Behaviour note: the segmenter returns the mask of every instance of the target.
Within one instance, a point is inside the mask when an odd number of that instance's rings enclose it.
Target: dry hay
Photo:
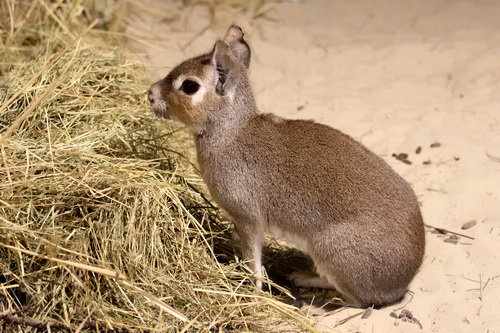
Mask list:
[[[1,332],[60,331],[171,332],[208,330],[221,331],[271,331],[287,326],[291,332],[310,328],[308,320],[294,309],[269,296],[255,296],[250,274],[232,257],[226,223],[222,222],[218,210],[203,196],[203,186],[196,169],[187,157],[185,134],[169,122],[155,119],[150,115],[145,96],[150,81],[141,66],[127,60],[119,51],[104,47],[103,32],[89,32],[91,16],[80,1],[24,1],[7,0],[0,5],[1,38],[0,91],[0,318]]]

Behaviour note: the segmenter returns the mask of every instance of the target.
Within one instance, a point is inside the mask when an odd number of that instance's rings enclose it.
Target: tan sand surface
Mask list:
[[[285,117],[311,119],[333,126],[352,136],[380,155],[411,183],[421,203],[426,224],[461,234],[454,245],[452,234],[439,234],[428,228],[425,262],[410,287],[413,296],[399,304],[375,311],[366,320],[358,316],[339,325],[342,320],[363,310],[349,309],[315,318],[323,332],[500,332],[500,136],[500,0],[358,0],[354,1],[326,0],[280,1],[263,17],[250,21],[250,14],[236,15],[229,10],[216,11],[211,19],[206,7],[200,6],[188,11],[163,0],[142,1],[149,9],[137,14],[136,20],[127,29],[132,49],[142,53],[142,59],[151,65],[150,70],[154,78],[160,78],[182,60],[209,50],[216,39],[222,37],[231,22],[242,24],[253,51],[250,73],[259,107],[264,112],[272,112]],[[404,307],[411,312],[423,327],[391,317],[390,313]],[[402,163],[391,155],[405,152],[411,164]],[[477,225],[465,230],[460,229],[468,221],[476,221]]]

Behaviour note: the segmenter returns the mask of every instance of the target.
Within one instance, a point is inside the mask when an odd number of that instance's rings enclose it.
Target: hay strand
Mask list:
[[[103,331],[127,332],[256,331],[315,331],[310,322],[296,309],[269,295],[254,295],[253,277],[235,257],[230,242],[230,226],[209,199],[193,159],[190,138],[175,124],[153,118],[147,105],[146,92],[151,82],[143,66],[127,59],[120,50],[103,41],[106,31],[96,31],[98,26],[90,8],[92,1],[70,2],[41,0],[26,2],[7,0],[0,7],[0,27],[6,38],[1,41],[0,50],[4,60],[0,65],[0,155],[0,323],[10,331],[35,332],[42,329],[78,332]],[[281,290],[282,300],[291,300],[289,292],[276,285],[273,290]]]
[[[60,52],[56,55],[53,58],[48,64],[44,66],[30,79],[26,82],[24,86],[11,96],[0,108],[0,114],[5,111],[5,110],[10,104],[30,87],[32,87],[34,82],[44,73],[51,67],[79,41],[86,34],[98,23],[97,19],[90,24],[71,42]],[[0,143],[5,140],[4,135],[0,141]]]

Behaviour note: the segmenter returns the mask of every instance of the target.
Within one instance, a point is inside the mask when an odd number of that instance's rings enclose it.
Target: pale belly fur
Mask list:
[[[334,278],[330,273],[329,275],[327,270],[322,263],[317,261],[314,254],[310,249],[310,245],[307,240],[300,236],[282,229],[274,225],[270,225],[267,230],[267,232],[276,238],[286,239],[292,246],[309,255],[313,260],[316,272],[319,276],[327,280],[330,287],[344,294],[346,294],[343,290],[339,289],[337,284]],[[356,305],[356,301],[348,300],[352,305]],[[324,283],[321,288],[325,288]]]
[[[309,248],[309,244],[308,244],[307,240],[300,236],[282,229],[277,226],[273,225],[269,225],[267,232],[276,238],[281,238],[287,240],[292,245],[296,248],[305,253],[311,255]]]

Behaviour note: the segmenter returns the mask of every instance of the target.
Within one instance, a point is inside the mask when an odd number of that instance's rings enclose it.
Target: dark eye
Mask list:
[[[188,80],[183,81],[182,86],[181,84],[180,90],[181,90],[188,95],[192,95],[196,93],[198,90],[200,86],[197,82],[188,79]]]

